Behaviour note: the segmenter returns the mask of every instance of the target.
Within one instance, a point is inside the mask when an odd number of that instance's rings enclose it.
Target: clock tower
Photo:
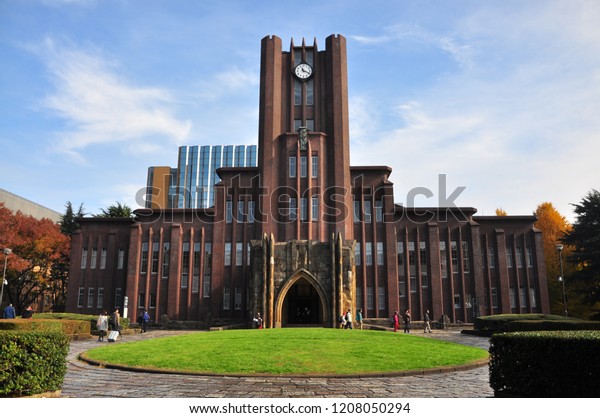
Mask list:
[[[352,203],[349,158],[349,129],[346,50],[346,39],[340,35],[331,35],[326,40],[325,51],[319,51],[315,40],[312,45],[290,43],[289,51],[283,51],[281,39],[275,36],[268,36],[262,39],[261,57],[259,125],[259,162],[262,194],[260,206],[261,210],[263,233],[274,236],[276,242],[295,240],[328,241],[332,234],[340,234],[346,240],[353,239],[353,227],[351,213]]]

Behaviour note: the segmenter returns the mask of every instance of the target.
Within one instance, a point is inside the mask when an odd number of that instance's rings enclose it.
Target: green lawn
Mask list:
[[[389,332],[311,328],[284,328],[259,330],[237,330],[218,332],[201,332],[129,343],[117,343],[89,350],[84,354],[88,358],[106,363],[166,370],[175,370],[189,372],[227,374],[338,374],[343,375],[363,373],[392,372],[464,364],[487,358],[488,354],[486,350],[410,335]]]

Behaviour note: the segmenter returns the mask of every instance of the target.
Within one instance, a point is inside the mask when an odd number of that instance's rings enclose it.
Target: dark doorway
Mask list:
[[[285,298],[282,313],[284,316],[282,323],[283,326],[299,326],[322,325],[321,301],[318,293],[314,287],[306,280],[300,279],[289,289]]]

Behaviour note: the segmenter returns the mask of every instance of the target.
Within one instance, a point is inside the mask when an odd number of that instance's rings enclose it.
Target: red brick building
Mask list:
[[[534,230],[534,216],[478,217],[474,208],[443,207],[433,208],[408,208],[395,204],[389,166],[350,167],[346,42],[341,35],[327,37],[324,51],[315,45],[290,45],[289,51],[283,51],[281,40],[273,35],[262,39],[258,149],[258,168],[219,168],[220,183],[215,186],[215,206],[207,209],[142,209],[135,211],[135,219],[82,218],[80,231],[74,234],[68,306],[70,312],[92,313],[126,307],[130,319],[141,309],[147,309],[155,322],[164,314],[174,320],[206,322],[247,321],[260,311],[268,328],[304,323],[334,326],[341,311],[361,309],[366,318],[384,318],[409,308],[418,320],[428,308],[435,320],[446,314],[451,321],[471,322],[474,316],[501,313],[549,312],[549,304],[540,231]]]

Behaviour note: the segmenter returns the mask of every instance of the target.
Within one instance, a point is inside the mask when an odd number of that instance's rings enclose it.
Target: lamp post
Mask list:
[[[8,248],[4,248],[3,251],[4,256],[5,260],[4,267],[2,282],[0,292],[0,306],[1,306],[3,298],[3,289],[6,282],[6,273],[8,256],[12,253],[12,250]]]
[[[564,312],[565,316],[569,316],[568,315],[565,286],[565,281],[563,269],[562,254],[563,249],[563,245],[557,243],[556,248],[559,254],[560,266],[560,270],[561,276],[560,274],[559,281],[562,283],[563,299]]]

